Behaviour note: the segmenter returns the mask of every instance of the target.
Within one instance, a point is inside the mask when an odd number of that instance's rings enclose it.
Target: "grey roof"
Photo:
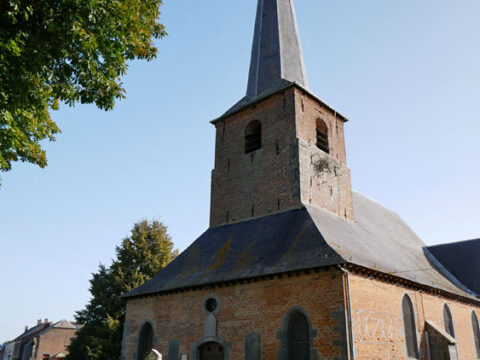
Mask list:
[[[480,295],[480,239],[470,240],[433,246],[428,247],[429,252],[452,274],[462,283],[477,294]]]
[[[52,325],[52,328],[73,329],[78,329],[79,327],[79,325],[73,322],[64,319],[57,322]]]
[[[305,269],[348,263],[359,265],[463,296],[473,298],[468,292],[453,283],[447,274],[442,274],[427,257],[423,250],[424,244],[397,214],[358,193],[354,193],[355,222],[348,221],[317,208],[309,206],[299,209],[234,224],[221,226],[209,229],[170,264],[148,282],[128,293],[126,297],[152,294],[177,289]]]
[[[308,91],[308,84],[294,7],[293,0],[258,0],[257,12],[252,49],[249,76],[246,96],[238,102],[219,118],[232,114],[257,101],[295,84]]]
[[[349,121],[347,117],[346,117],[336,110],[330,105],[309,90],[296,83],[285,80],[278,80],[272,87],[266,90],[261,94],[255,98],[253,98],[246,96],[236,103],[228,110],[218,118],[211,121],[214,124],[219,121],[229,116],[238,112],[247,107],[255,104],[275,94],[275,93],[283,91],[293,86],[297,87],[306,93],[313,97],[333,113],[334,113],[337,118],[345,122]]]
[[[273,86],[277,81],[281,79],[296,83],[308,89],[308,86],[294,7],[293,0],[259,0],[258,4],[254,35],[247,93],[248,97],[254,98]]]
[[[29,329],[13,340],[15,341],[21,341],[25,339],[30,338],[43,331],[51,326],[51,323],[46,322],[48,323],[42,323],[35,326]]]
[[[257,14],[256,18],[247,91],[246,95],[218,119],[214,120],[214,122],[239,111],[245,107],[255,103],[275,93],[283,90],[291,86],[296,85],[316,98],[326,106],[334,111],[330,106],[310,92],[308,84],[294,7],[293,0],[258,0]],[[343,115],[338,114],[341,119],[347,120]]]

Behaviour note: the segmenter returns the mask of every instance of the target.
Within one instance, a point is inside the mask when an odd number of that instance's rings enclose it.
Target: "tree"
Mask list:
[[[176,257],[177,253],[165,226],[157,221],[148,222],[144,220],[134,224],[130,235],[122,240],[121,245],[116,247],[116,257],[110,266],[100,265],[97,273],[93,274],[90,284],[91,299],[84,309],[77,312],[75,318],[77,322],[83,325],[73,339],[68,349],[69,354],[65,360],[109,360],[120,359],[123,326],[125,315],[125,302],[120,296],[147,281]]]
[[[162,0],[3,0],[0,4],[0,171],[9,171],[14,161],[30,162],[44,168],[47,164],[46,155],[40,144],[43,139],[55,140],[55,135],[61,131],[50,116],[49,109],[57,110],[61,102],[72,106],[78,103],[95,103],[100,109],[111,110],[116,100],[126,96],[120,79],[127,71],[127,61],[137,59],[151,60],[157,55],[157,49],[153,43],[153,38],[163,38],[166,33],[163,25],[158,22]]]

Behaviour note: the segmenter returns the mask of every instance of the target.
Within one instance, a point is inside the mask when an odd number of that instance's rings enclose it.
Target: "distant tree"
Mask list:
[[[75,320],[84,326],[79,330],[68,348],[69,353],[65,360],[111,360],[120,359],[123,326],[125,317],[125,302],[120,296],[144,283],[174,259],[178,253],[173,244],[165,226],[157,221],[150,222],[143,220],[134,225],[130,235],[123,240],[120,246],[116,246],[116,257],[109,267],[101,265],[90,281],[90,287],[91,299],[84,309],[76,312]]]
[[[101,109],[109,110],[113,108],[115,101],[126,96],[120,79],[127,71],[127,61],[138,59],[152,60],[158,51],[153,43],[153,38],[163,38],[166,33],[163,25],[158,22],[162,0],[156,0],[2,0],[0,4],[0,171],[9,171],[14,161],[30,162],[44,168],[47,163],[46,155],[40,144],[43,139],[55,140],[55,136],[60,130],[50,116],[49,109],[57,110],[61,101],[73,107],[76,103],[94,103]]]

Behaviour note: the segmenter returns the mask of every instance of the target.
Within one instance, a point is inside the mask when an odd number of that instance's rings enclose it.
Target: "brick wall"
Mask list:
[[[186,292],[176,294],[129,300],[127,304],[127,314],[125,330],[124,350],[125,360],[135,360],[138,333],[144,321],[151,321],[155,331],[154,347],[160,351],[168,359],[169,341],[178,340],[180,354],[188,354],[188,359],[195,359],[190,346],[204,336],[207,315],[203,309],[203,303],[209,294],[214,294],[220,301],[219,311],[217,315],[218,327],[218,336],[230,343],[229,360],[244,360],[245,337],[250,334],[261,334],[261,360],[276,360],[281,344],[278,333],[282,328],[282,322],[288,311],[295,307],[301,307],[308,313],[313,328],[317,333],[314,339],[314,346],[318,351],[318,360],[345,359],[346,351],[344,345],[345,324],[342,275],[338,270],[322,271],[315,273],[287,276],[232,286]]]
[[[35,359],[38,360],[43,360],[43,354],[50,354],[52,357],[57,354],[63,352],[61,353],[67,354],[66,348],[70,343],[73,336],[75,335],[76,331],[75,329],[52,328],[48,331],[44,333],[39,336],[39,340],[37,353]]]
[[[300,174],[301,200],[303,204],[313,205],[350,220],[354,219],[350,171],[346,164],[346,158],[344,128],[344,121],[337,117],[335,113],[328,109],[313,97],[295,88],[295,95],[297,113],[296,118],[296,128],[298,140]],[[318,118],[327,125],[330,151],[328,155],[316,146],[316,124]]]
[[[283,93],[279,93],[226,119],[222,122],[216,124],[216,144],[215,167],[212,173],[211,217],[211,226],[240,221],[253,217],[257,217],[301,206],[299,195],[298,162],[295,146],[295,108],[293,87]],[[251,120],[259,120],[262,125],[262,148],[252,153],[245,154],[245,129]]]
[[[350,176],[350,171],[346,166],[345,142],[343,128],[344,122],[318,100],[295,87],[291,87],[216,123],[216,146],[215,167],[212,173],[211,226],[240,221],[300,207],[304,204],[311,204],[327,210],[337,215],[353,220],[353,211]],[[245,129],[252,120],[259,120],[262,125],[262,148],[252,153],[245,154]],[[327,154],[316,147],[316,119],[322,119],[328,127],[330,153]]]
[[[440,328],[444,329],[443,307],[446,302],[452,313],[455,329],[459,359],[468,360],[476,360],[475,349],[471,318],[472,310],[480,315],[480,307],[415,290],[358,275],[350,274],[350,283],[353,329],[356,356],[356,360],[383,360],[406,359],[406,350],[402,311],[402,299],[405,294],[409,295],[413,303],[416,319],[418,345],[422,354],[427,355],[427,342],[425,330],[426,326],[425,320],[430,320],[437,324]]]

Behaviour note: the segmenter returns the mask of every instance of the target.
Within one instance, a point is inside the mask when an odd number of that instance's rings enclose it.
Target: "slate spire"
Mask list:
[[[258,4],[249,77],[247,92],[248,97],[255,98],[264,91],[275,86],[281,80],[294,82],[308,89],[306,74],[298,29],[294,7],[293,0],[258,0]]]

